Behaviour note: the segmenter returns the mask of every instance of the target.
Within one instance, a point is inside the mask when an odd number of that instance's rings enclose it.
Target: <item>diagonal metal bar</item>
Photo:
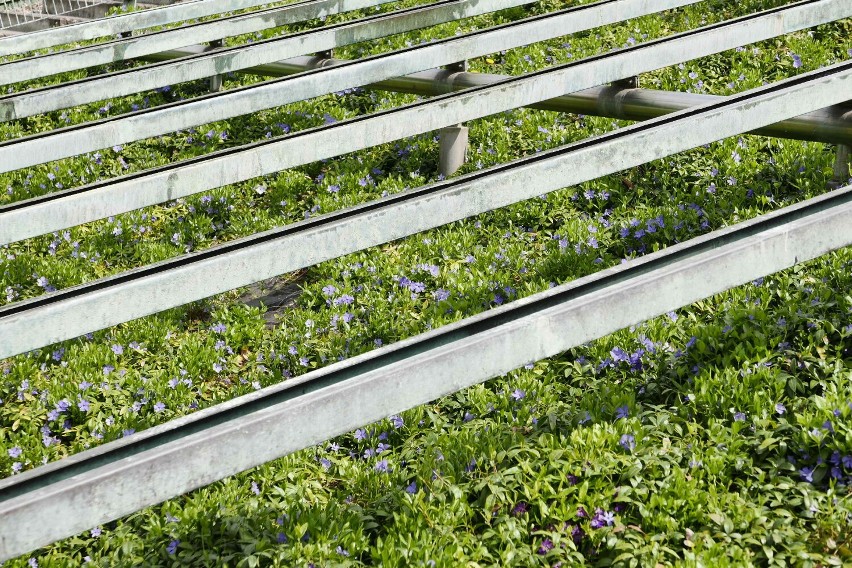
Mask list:
[[[0,57],[24,53],[56,46],[105,37],[123,33],[205,17],[227,12],[253,8],[271,3],[269,0],[196,0],[175,5],[124,14],[102,19],[28,33],[0,39]],[[353,10],[373,7],[397,0],[337,0],[331,10],[316,17]],[[326,4],[325,0],[307,0],[297,4],[306,6],[317,4]]]
[[[538,360],[671,310],[852,243],[852,187],[847,187],[732,227],[723,229],[445,327],[333,365],[123,439],[0,482],[0,560],[11,558],[43,545],[317,443],[360,426],[508,372],[532,360]]]
[[[272,53],[293,53],[283,58],[311,53],[439,24],[467,17],[532,3],[537,0],[492,0],[486,4],[479,0],[442,0],[434,3],[373,16],[240,46],[214,50],[173,64],[167,63],[134,69],[95,78],[81,83],[89,91],[100,86],[101,92],[110,92],[110,85],[118,83],[119,94],[125,94],[122,86],[140,80],[140,85],[159,86],[209,76],[209,74],[198,75],[198,69],[220,69],[219,74],[231,71],[234,59],[243,68],[255,58],[261,63],[277,59]],[[25,81],[65,71],[87,67],[106,56],[104,63],[133,57],[131,46],[118,41],[116,46],[106,45],[18,60],[0,65],[0,83]],[[278,19],[286,23],[311,19],[329,11],[336,12],[337,0],[329,0],[318,4],[289,6],[279,10]],[[157,38],[147,44],[146,54],[187,45],[181,27],[179,35],[166,37],[164,47],[158,48]],[[255,24],[271,28],[274,24],[270,16],[252,16]],[[142,41],[142,36],[123,41]],[[134,93],[145,89],[134,88]],[[156,83],[144,83],[151,79]]]
[[[652,11],[658,6],[662,9],[693,3],[702,0],[632,0],[603,0],[593,5],[577,7],[465,35],[432,42],[427,46],[418,46],[367,59],[379,68],[389,61],[405,62],[416,72],[431,66],[415,62],[430,55],[433,60],[446,59],[446,53],[455,50],[454,56],[467,52],[478,54],[491,53],[485,48],[506,45],[512,47],[533,43],[520,36],[528,31],[545,40],[574,29],[588,29]],[[323,51],[355,40],[359,41],[508,7],[528,3],[533,0],[497,0],[485,4],[475,1],[450,0],[434,7],[411,9],[397,13],[302,33],[276,40],[275,53],[289,57]],[[133,84],[138,75],[131,71],[81,80],[0,98],[0,120],[9,120],[100,100],[106,89],[119,95],[139,91]],[[291,86],[273,82],[234,90],[211,97],[194,99],[182,107],[203,100],[206,105],[221,109],[249,97],[253,104],[242,103],[247,112],[282,105],[278,98],[288,92]],[[203,78],[211,74],[257,67],[279,60],[266,57],[261,60],[246,59],[223,70],[199,74]],[[205,51],[178,61],[176,72],[184,72],[184,65],[190,65],[189,71],[195,72],[195,66],[204,64]],[[158,66],[150,66],[134,72],[148,74],[153,86],[171,84],[152,72],[171,64],[167,59]],[[353,74],[346,84],[358,85],[357,74]],[[322,78],[316,78],[315,89],[322,89]],[[244,48],[231,48],[225,55]]]
[[[186,303],[382,243],[573,184],[631,167],[681,150],[760,127],[845,100],[852,94],[852,61],[735,97],[726,103],[684,111],[618,131],[589,142],[581,143],[492,170],[492,175],[475,175],[419,192],[411,192],[304,223],[299,223],[73,288],[0,308],[0,358],[6,357]]]
[[[735,47],[751,41],[812,26],[841,14],[852,12],[852,5],[844,0],[821,0],[765,12],[547,70],[392,110],[281,138],[223,151],[173,165],[87,186],[54,193],[35,200],[21,202],[0,208],[0,244],[169,200],[387,142],[511,109],[541,102],[558,96],[686,60]],[[291,78],[291,85],[310,84],[312,74]],[[397,74],[397,69],[388,63],[386,72]],[[347,68],[340,66],[327,71],[331,72]],[[14,158],[4,154],[4,161]]]

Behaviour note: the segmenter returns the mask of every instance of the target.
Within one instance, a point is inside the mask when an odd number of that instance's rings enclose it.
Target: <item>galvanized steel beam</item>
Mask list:
[[[181,197],[308,163],[538,102],[679,62],[732,48],[747,42],[812,26],[826,18],[852,12],[852,5],[844,0],[823,0],[770,11],[625,49],[474,89],[296,134],[223,151],[125,177],[59,192],[0,208],[0,244]],[[355,61],[349,66],[339,66],[289,79],[290,92],[303,97],[302,89],[314,89],[313,78],[326,76],[356,66]],[[398,69],[384,57],[358,63],[364,71],[369,63],[383,62],[377,72],[399,74]],[[0,153],[2,163],[25,160],[29,152]],[[42,140],[59,146],[58,134]],[[195,105],[188,108],[202,112],[207,106]],[[50,146],[44,143],[39,152],[51,152]],[[246,104],[253,104],[254,97],[245,97]],[[329,84],[324,82],[323,92],[328,92]],[[230,107],[224,111],[240,114]]]
[[[599,177],[705,143],[744,132],[848,99],[852,91],[852,60],[727,99],[722,103],[683,111],[562,148],[446,183],[408,192],[347,210],[242,239],[200,252],[0,308],[0,359],[259,281],[551,191]],[[310,133],[296,137],[291,151],[297,154],[310,146]],[[358,136],[337,128],[339,143]],[[203,165],[212,177],[224,175],[226,170]],[[375,126],[377,119],[370,118],[373,134],[384,131],[388,125]],[[170,188],[168,176],[161,183]],[[249,171],[259,163],[248,164]]]
[[[124,14],[63,27],[48,29],[7,38],[0,37],[0,57],[25,53],[41,49],[114,35],[228,12],[252,8],[270,3],[270,0],[196,0],[171,6]],[[327,12],[318,16],[352,10],[372,7],[396,0],[337,0],[332,12]],[[298,4],[306,6],[314,4],[325,4],[325,0],[308,0]]]
[[[581,91],[530,105],[530,108],[557,112],[576,113],[637,121],[646,120],[688,108],[722,100],[722,96],[715,95],[637,88],[627,88],[612,84]],[[841,144],[852,140],[852,102],[804,114],[757,130],[751,134],[834,144]],[[508,79],[508,75],[462,72],[449,72],[444,69],[433,69],[364,85],[368,89],[414,94],[422,96],[434,96],[492,84]],[[307,71],[350,63],[351,60],[303,56],[240,71],[244,73],[280,77],[284,77]],[[160,53],[150,58],[162,61],[202,52],[204,48],[200,46],[191,46],[180,50]]]
[[[0,84],[24,81],[68,71],[124,60],[198,43],[218,40],[222,38],[316,18],[326,14],[339,13],[340,0],[322,0],[308,4],[298,4],[251,14],[128,38],[68,51],[17,60],[0,65]],[[367,17],[357,21],[328,26],[316,31],[308,31],[231,48],[210,51],[205,57],[217,57],[216,61],[224,61],[243,49],[253,53],[264,50],[264,46],[271,43],[303,44],[318,33],[327,39],[333,37],[343,45],[409,31],[467,17],[525,4],[531,4],[537,0],[493,0],[486,5],[478,0],[442,0],[433,4],[406,9],[394,13]],[[355,40],[340,31],[353,27],[360,30]],[[302,55],[313,51],[300,49],[293,55]],[[100,80],[111,81],[107,77],[100,77],[94,84]],[[223,72],[231,71],[223,67]]]
[[[535,360],[539,360],[770,273],[784,269],[852,243],[852,187],[848,187],[731,227],[716,231],[490,311],[304,375],[39,468],[0,481],[0,560],[9,559],[51,542],[315,444],[352,429],[495,377]]]
[[[211,55],[205,51],[178,61],[168,61],[134,70],[85,79],[17,94],[0,97],[0,120],[8,120],[101,100],[105,91],[118,96],[187,80],[196,79],[271,63],[279,60],[322,51],[358,41],[379,37],[502,8],[528,3],[532,0],[494,0],[486,4],[475,0],[460,3],[454,0],[436,7],[416,8],[393,14],[297,34],[249,46],[217,51]],[[430,55],[433,61],[443,60],[448,52],[464,51],[481,54],[535,42],[520,36],[534,31],[541,41],[575,30],[583,30],[651,12],[658,7],[662,9],[694,3],[702,0],[604,0],[598,3],[548,14],[458,37],[454,37],[364,60],[375,62],[381,59],[380,69],[387,61],[396,61],[402,70],[401,75],[442,65],[438,63],[425,64],[425,56]],[[250,96],[254,103],[247,112],[284,104],[277,98],[291,89],[273,82],[252,87],[259,89]],[[221,94],[235,97],[251,88],[246,87]],[[349,81],[350,86],[365,84],[354,75]],[[341,89],[331,88],[321,95]],[[209,98],[204,105],[215,105]],[[320,79],[315,88],[322,88]]]

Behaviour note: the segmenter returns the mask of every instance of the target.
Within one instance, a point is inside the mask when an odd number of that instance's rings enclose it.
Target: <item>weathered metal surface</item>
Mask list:
[[[90,40],[157,26],[165,25],[227,12],[253,8],[270,3],[269,0],[197,0],[164,7],[129,13],[63,27],[48,29],[7,38],[0,37],[0,57],[10,55],[26,53],[32,51],[86,40]],[[336,10],[339,12],[371,7],[394,0],[336,0]],[[311,0],[299,3],[306,5],[325,2],[325,0]]]
[[[666,116],[562,149],[546,153],[461,180],[420,193],[416,191],[310,221],[289,226],[87,284],[0,308],[0,359],[216,294],[489,210],[633,166],[695,146],[751,130],[848,99],[852,93],[852,62],[846,62],[715,104]],[[294,136],[292,145],[273,153],[281,159],[290,153],[298,155],[323,142],[314,136],[331,131],[340,145],[353,138],[356,144],[389,128],[388,123],[371,117],[369,132],[349,131],[364,121],[352,121],[347,127]],[[196,165],[215,180],[231,171],[198,161]],[[244,165],[250,173],[271,157],[257,158]],[[390,124],[420,122],[417,116],[394,120]],[[165,177],[160,182],[168,191],[174,178]],[[490,111],[484,97],[473,100]],[[397,117],[397,113],[384,113],[384,117]],[[411,111],[429,105],[415,105]],[[229,167],[242,168],[241,163]]]
[[[560,112],[577,113],[638,121],[654,118],[680,110],[721,100],[723,96],[637,88],[627,88],[611,84],[581,91],[530,105],[531,108]],[[804,114],[757,130],[752,134],[792,139],[837,144],[852,140],[852,102]],[[445,69],[432,69],[369,84],[363,88],[429,96],[433,96],[496,83],[511,78],[506,75],[467,72],[461,73],[450,72]],[[311,70],[349,64],[351,60],[304,56],[246,69],[241,72],[274,77],[284,77]],[[191,46],[184,49],[156,54],[150,59],[167,60],[201,52],[204,48],[200,46]]]
[[[188,26],[57,53],[17,60],[0,65],[0,83],[24,81],[68,71],[135,58],[196,43],[208,42],[232,36],[317,18],[323,15],[339,13],[340,0],[323,0],[308,4],[296,4],[252,14]],[[356,42],[413,30],[509,7],[532,3],[537,0],[492,0],[486,4],[478,0],[443,0],[433,4],[401,10],[397,13],[368,17],[355,22],[329,26],[318,31],[293,34],[292,39],[278,38],[250,44],[245,48],[257,53],[266,43],[287,41],[304,44],[305,36],[322,34],[342,42],[336,45],[345,45],[353,41],[342,31],[356,25],[360,31]],[[220,60],[224,60],[241,48],[221,51]],[[298,54],[312,53],[309,49]]]
[[[411,9],[402,13],[324,28],[250,46],[219,51],[211,56],[205,48],[176,62],[165,60],[160,64],[130,71],[89,78],[0,98],[0,120],[9,120],[100,100],[106,91],[118,96],[179,82],[258,66],[309,53],[316,53],[351,43],[489,11],[530,2],[530,0],[496,0],[486,3],[472,0],[458,5],[456,1],[435,7]],[[542,41],[560,33],[560,24],[568,25],[565,32],[588,29],[652,11],[651,6],[670,7],[693,3],[700,0],[605,0],[594,5],[565,10],[478,32],[432,42],[428,46],[436,49],[428,51],[419,46],[368,59],[375,64],[377,60],[407,62],[401,75],[442,65],[415,63],[422,57],[430,53],[434,61],[441,58],[434,51],[464,50],[480,54],[491,53],[484,49],[505,49],[500,45],[517,46],[532,43],[519,35],[535,30]],[[284,104],[276,98],[289,91],[289,86],[258,85],[259,91],[252,91],[248,98],[254,101],[250,111]],[[245,94],[250,87],[227,92],[230,99],[206,99],[206,105],[229,106],[238,92]],[[347,83],[356,86],[372,80],[360,81],[354,77]],[[322,79],[318,78],[315,87],[322,90]],[[340,90],[330,89],[321,94]],[[158,75],[167,71],[172,75]],[[492,38],[503,40],[488,42]]]
[[[60,192],[0,208],[0,244],[173,199],[391,141],[554,98],[567,92],[577,91],[679,62],[732,48],[758,38],[762,39],[813,25],[825,17],[852,12],[852,5],[844,0],[823,0],[819,3],[810,2],[702,29],[470,90],[332,125],[224,151],[126,177]],[[337,66],[326,71],[290,78],[289,95],[301,98],[305,89],[314,89],[313,78],[347,70],[348,66]],[[398,74],[398,68],[386,59],[360,62],[362,76],[370,73],[368,64],[381,61],[379,72]],[[5,145],[0,145],[0,162],[25,159],[36,150],[7,154]],[[59,133],[41,141],[61,146]],[[206,107],[197,105],[189,107],[203,112]],[[51,147],[41,146],[39,152],[49,152]],[[253,97],[245,97],[246,104],[251,104]]]
[[[349,430],[478,383],[671,310],[852,243],[852,186],[759,218],[688,241],[462,321],[316,371],[35,470],[0,482],[0,560],[11,558],[38,547],[341,434]]]

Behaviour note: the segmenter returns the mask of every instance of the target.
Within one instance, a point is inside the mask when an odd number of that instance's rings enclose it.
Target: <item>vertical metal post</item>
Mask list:
[[[223,75],[220,74],[209,77],[209,88],[210,92],[217,92],[221,91],[223,83]],[[211,49],[222,47],[223,43],[223,39],[220,39],[209,42]]]
[[[446,127],[439,130],[439,174],[445,177],[450,176],[461,168],[466,161],[469,137],[469,129],[461,123],[453,126]],[[447,70],[457,73],[467,72],[468,68],[467,60],[446,66]]]

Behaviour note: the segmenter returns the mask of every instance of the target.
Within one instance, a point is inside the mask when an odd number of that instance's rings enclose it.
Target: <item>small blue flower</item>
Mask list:
[[[622,419],[626,419],[629,415],[629,408],[626,404],[617,408],[615,416],[616,416],[616,420]]]
[[[405,489],[406,493],[412,494],[416,493],[418,489],[416,482],[417,481],[412,481]]]
[[[180,540],[174,539],[167,545],[166,549],[168,553],[168,554],[173,555],[175,554],[180,543]]]
[[[775,411],[780,415],[782,415],[786,413],[786,408],[783,404],[779,402],[780,403],[776,403],[775,407]]]
[[[620,437],[619,445],[626,450],[632,452],[636,445],[634,436],[630,434],[625,434]]]

